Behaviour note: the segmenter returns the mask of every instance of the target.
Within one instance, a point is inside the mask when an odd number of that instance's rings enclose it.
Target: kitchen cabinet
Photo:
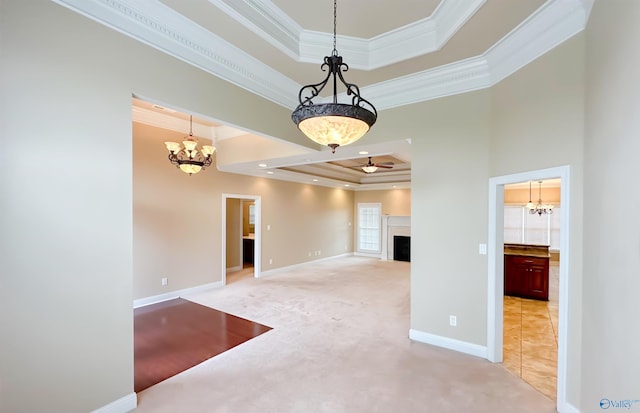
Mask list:
[[[504,293],[505,295],[542,300],[548,300],[549,270],[549,255],[547,246],[529,246],[522,244],[507,244],[510,246],[505,245],[504,262]]]
[[[254,263],[254,238],[252,237],[245,237],[247,236],[243,237],[243,263],[253,265]]]

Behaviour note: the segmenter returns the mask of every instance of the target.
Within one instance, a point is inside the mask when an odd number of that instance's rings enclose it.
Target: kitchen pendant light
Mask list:
[[[292,120],[305,135],[313,141],[330,147],[335,154],[336,147],[347,145],[356,141],[364,135],[377,120],[377,112],[374,106],[368,101],[360,96],[359,86],[344,81],[343,72],[348,71],[348,66],[338,54],[336,47],[337,0],[334,0],[333,49],[331,56],[325,56],[321,69],[328,72],[324,80],[319,83],[303,86],[298,93],[299,104],[292,114]],[[332,77],[333,91],[333,99],[331,103],[321,103],[315,104],[312,100],[318,96],[327,84]],[[352,96],[350,104],[338,103],[337,96],[338,79],[345,86],[347,96]]]
[[[552,214],[554,206],[550,204],[543,204],[541,198],[541,187],[542,181],[538,181],[539,185],[539,198],[537,204],[534,204],[531,200],[531,181],[529,181],[529,193],[530,191],[529,201],[526,205],[527,209],[528,209],[530,214],[537,214],[540,216],[544,214]]]
[[[215,147],[208,145],[203,145],[201,150],[197,149],[198,140],[193,136],[192,127],[192,116],[190,116],[190,129],[189,136],[184,138],[183,144],[184,148],[177,142],[165,142],[169,154],[168,158],[170,162],[184,172],[190,175],[197,173],[211,165],[212,161],[212,156],[216,149]]]

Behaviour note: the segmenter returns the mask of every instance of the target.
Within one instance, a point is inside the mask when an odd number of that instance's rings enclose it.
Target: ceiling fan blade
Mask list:
[[[391,165],[377,164],[373,165],[379,168],[382,168],[391,169],[394,167]]]
[[[377,166],[386,165],[394,166],[394,162],[393,162],[387,161],[389,162],[383,162],[374,164]]]

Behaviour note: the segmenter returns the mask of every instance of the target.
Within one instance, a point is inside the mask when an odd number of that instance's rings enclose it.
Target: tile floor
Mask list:
[[[503,363],[506,368],[514,374],[520,377],[552,400],[556,400],[557,365],[558,294],[558,263],[550,263],[549,276],[549,302],[506,296],[504,298]]]

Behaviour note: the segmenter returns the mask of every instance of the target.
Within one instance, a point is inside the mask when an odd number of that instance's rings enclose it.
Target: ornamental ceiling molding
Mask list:
[[[349,67],[357,69],[372,70],[442,49],[447,42],[484,4],[487,0],[471,0],[462,2],[455,0],[442,0],[431,16],[402,27],[368,39],[337,35],[342,54],[349,57]],[[298,24],[269,0],[208,0],[214,5],[238,22],[296,61],[308,63],[321,64],[326,53],[327,45],[332,43],[334,34],[306,30]]]
[[[297,106],[297,92],[302,86],[181,15],[162,3],[143,0],[52,0],[59,4],[255,94],[290,109]],[[550,0],[482,55],[468,59],[361,88],[363,94],[376,102],[376,107],[381,110],[490,87],[581,31],[585,28],[593,0]],[[268,7],[263,7],[246,14],[263,14],[261,18],[245,19],[255,25],[263,25],[258,29],[273,31],[262,33],[270,40],[291,50],[297,31],[282,13]],[[420,20],[419,24],[449,27],[449,31],[443,30],[441,36],[447,39],[454,33],[452,28],[462,24],[476,11],[471,6],[463,13],[451,6],[452,0],[442,2],[428,22]],[[404,36],[401,32],[415,33],[413,23],[400,30],[387,33],[380,36]],[[315,54],[314,61],[325,52],[328,35],[320,33],[323,52]],[[268,4],[257,0],[246,0],[240,4],[246,7]],[[433,23],[441,12],[449,23]],[[312,41],[303,35],[302,44],[311,45]],[[474,0],[471,4],[480,7],[485,0]],[[217,0],[209,0],[227,7],[227,3]],[[301,53],[299,59],[312,59]],[[411,48],[404,47],[404,54]],[[384,64],[380,61],[370,65]],[[370,56],[362,60],[372,60]]]

